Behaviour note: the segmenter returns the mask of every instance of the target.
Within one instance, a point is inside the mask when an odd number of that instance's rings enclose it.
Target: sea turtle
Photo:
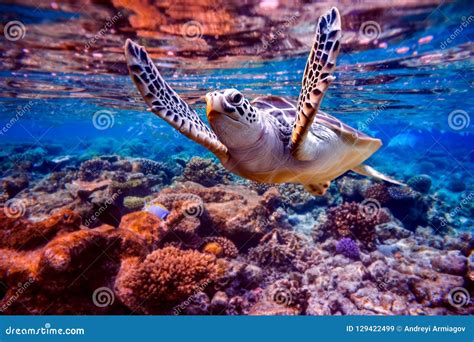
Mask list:
[[[332,180],[350,170],[354,172],[398,184],[400,183],[363,164],[382,144],[381,140],[373,138],[350,127],[334,117],[319,110],[323,95],[335,78],[333,74],[340,47],[341,27],[341,18],[337,9],[333,8],[318,19],[315,38],[305,69],[298,102],[283,97],[269,96],[258,97],[250,103],[236,88],[206,93],[207,117],[212,130],[207,127],[197,114],[163,79],[144,48],[128,39],[125,45],[125,55],[131,77],[151,111],[163,119],[184,135],[207,148],[217,156],[226,169],[240,176],[260,183],[300,183],[314,195],[324,195]]]

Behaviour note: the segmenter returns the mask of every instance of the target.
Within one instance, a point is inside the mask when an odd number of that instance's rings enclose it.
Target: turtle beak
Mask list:
[[[210,94],[211,93],[207,93],[205,97],[206,101],[206,115],[207,117],[209,122],[212,122],[219,113],[217,111],[213,110],[213,99]]]

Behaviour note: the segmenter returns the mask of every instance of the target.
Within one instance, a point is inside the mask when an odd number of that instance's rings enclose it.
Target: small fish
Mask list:
[[[158,203],[152,203],[146,204],[144,210],[145,211],[155,215],[160,218],[162,219],[166,219],[170,212],[162,205]]]

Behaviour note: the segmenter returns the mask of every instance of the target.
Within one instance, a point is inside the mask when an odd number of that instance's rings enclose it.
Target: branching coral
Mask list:
[[[116,280],[115,288],[120,300],[132,310],[141,313],[161,313],[185,300],[195,292],[206,290],[223,272],[223,265],[219,263],[213,255],[205,254],[195,251],[184,251],[171,246],[150,253],[143,262],[133,259],[123,266]]]
[[[360,252],[357,244],[353,239],[349,238],[343,238],[337,242],[336,247],[336,252],[345,256],[352,259],[359,259],[360,255]]]
[[[377,201],[382,205],[383,205],[387,204],[390,200],[390,196],[388,192],[388,188],[384,185],[386,184],[378,183],[368,187],[363,193],[364,198],[367,199],[373,199]]]
[[[374,248],[375,232],[375,226],[381,223],[381,219],[384,215],[379,216],[380,210],[378,212],[372,213],[367,212],[361,204],[354,202],[345,202],[342,205],[328,209],[327,214],[327,220],[324,229],[326,229],[338,238],[345,237],[353,237],[360,241],[364,247],[370,250]]]

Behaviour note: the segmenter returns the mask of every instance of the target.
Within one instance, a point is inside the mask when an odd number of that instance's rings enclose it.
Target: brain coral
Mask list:
[[[224,270],[223,264],[217,262],[215,256],[191,250],[184,251],[174,247],[167,247],[155,251],[147,256],[143,262],[135,258],[126,260],[117,278],[115,285],[116,292],[121,301],[134,312],[147,314],[154,313],[166,313],[174,306],[187,299],[197,291],[206,291],[213,281],[218,279]]]

